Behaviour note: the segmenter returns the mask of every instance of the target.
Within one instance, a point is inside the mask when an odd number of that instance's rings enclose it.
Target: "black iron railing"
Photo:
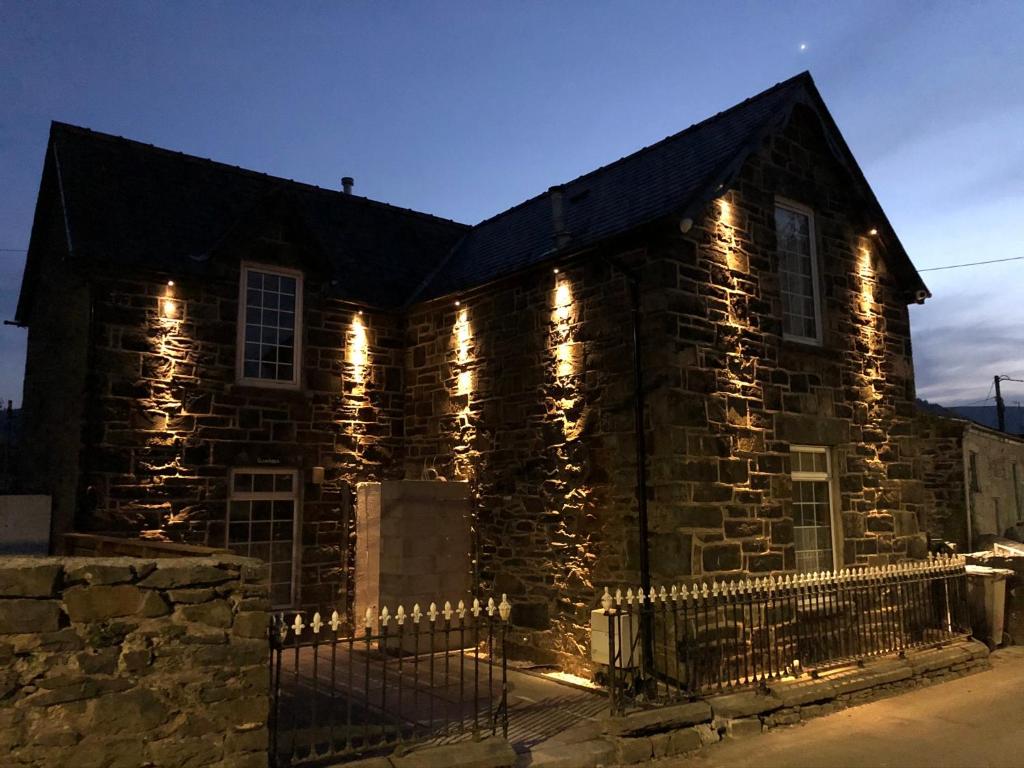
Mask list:
[[[426,742],[448,743],[508,732],[507,675],[504,645],[511,607],[503,594],[501,603],[446,604],[439,610],[433,602],[424,614],[416,604],[408,615],[400,605],[393,615],[386,606],[378,613],[368,610],[361,631],[348,632],[336,611],[326,623],[319,614],[276,617],[270,632],[271,666],[270,762],[272,766],[315,764],[388,752],[398,747]]]
[[[939,557],[882,567],[854,568],[832,573],[804,574],[655,589],[647,594],[606,590],[602,599],[605,627],[595,627],[595,641],[607,644],[607,671],[612,713],[620,713],[633,704],[659,703],[764,684],[771,680],[912,648],[938,644],[970,633],[963,557]],[[653,659],[642,659],[643,633],[650,633]]]

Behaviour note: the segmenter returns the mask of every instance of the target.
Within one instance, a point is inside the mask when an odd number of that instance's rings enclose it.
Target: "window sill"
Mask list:
[[[804,341],[793,338],[783,338],[781,346],[781,350],[785,355],[790,353],[809,356],[826,357],[834,360],[839,353],[837,349],[823,342],[819,343]]]
[[[228,384],[225,388],[228,393],[232,394],[256,396],[271,396],[281,398],[291,402],[303,402],[312,399],[313,393],[303,389],[298,385],[271,385],[248,382],[235,382]]]

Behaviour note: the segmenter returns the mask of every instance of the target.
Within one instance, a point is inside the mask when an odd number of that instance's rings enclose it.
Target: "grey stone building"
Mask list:
[[[331,190],[320,189],[61,124],[52,127],[17,318],[29,328],[24,427],[26,484],[54,496],[55,537],[74,529],[154,535],[257,554],[270,562],[275,602],[307,606],[345,603],[352,593],[353,488],[361,481],[439,475],[468,482],[473,493],[472,544],[478,584],[510,594],[517,640],[538,656],[571,666],[585,655],[589,612],[604,584],[637,584],[645,559],[654,583],[691,577],[824,569],[924,555],[925,493],[913,438],[914,396],[908,305],[929,295],[806,72],[649,147],[552,189],[472,227]]]

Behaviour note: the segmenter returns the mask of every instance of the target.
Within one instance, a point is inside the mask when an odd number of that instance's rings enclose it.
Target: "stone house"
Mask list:
[[[1024,437],[1003,433],[959,416],[951,411],[930,406],[919,410],[915,432],[919,436],[918,449],[926,491],[929,517],[924,526],[931,533],[956,544],[960,551],[970,552],[989,548],[994,539],[1009,536],[1021,540],[1024,536]]]
[[[914,391],[908,305],[929,295],[806,72],[689,128],[470,227],[351,195],[292,182],[62,124],[52,126],[17,317],[29,330],[25,391],[26,483],[53,496],[55,536],[73,530],[119,531],[232,548],[270,561],[275,603],[317,607],[349,600],[354,488],[361,481],[432,476],[467,481],[473,493],[472,545],[478,585],[510,594],[518,640],[538,657],[571,664],[586,653],[588,616],[601,586],[686,578],[821,569],[924,555],[925,490],[913,441]]]

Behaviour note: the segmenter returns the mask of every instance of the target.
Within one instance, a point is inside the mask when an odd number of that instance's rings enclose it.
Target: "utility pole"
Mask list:
[[[995,397],[997,417],[997,427],[1000,432],[1005,432],[1005,404],[1001,394],[1000,385],[1001,381],[1006,378],[997,374],[994,378]]]

